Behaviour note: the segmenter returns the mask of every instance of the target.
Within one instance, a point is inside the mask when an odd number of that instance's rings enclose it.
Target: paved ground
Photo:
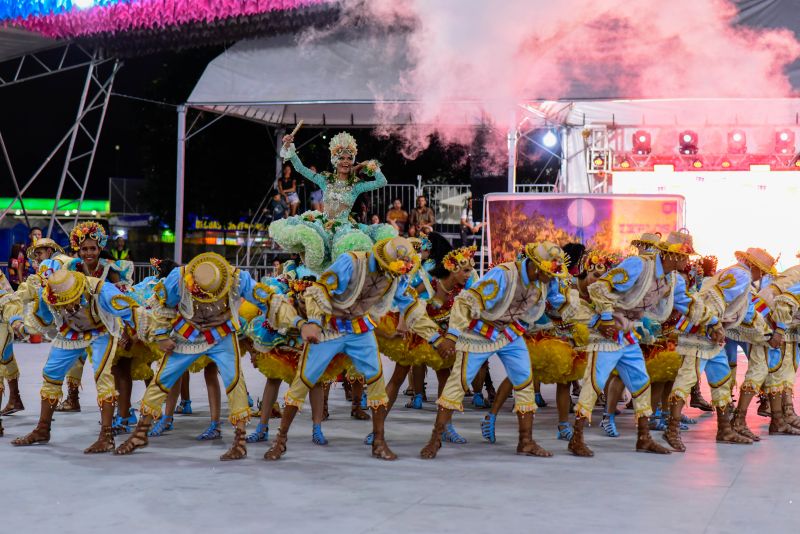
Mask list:
[[[192,439],[207,426],[207,404],[200,374],[191,384],[196,415],[178,418],[176,431],[153,441],[150,447],[130,457],[86,456],[80,451],[96,438],[98,416],[92,384],[86,383],[82,394],[84,412],[57,416],[51,444],[24,449],[11,448],[9,440],[30,430],[37,420],[39,379],[46,352],[46,345],[20,345],[17,352],[22,371],[22,391],[28,410],[3,419],[7,436],[0,439],[0,490],[3,494],[0,532],[142,532],[148,529],[171,532],[310,532],[445,533],[581,530],[597,532],[643,531],[648,532],[797,532],[800,527],[800,490],[796,460],[800,449],[800,438],[770,437],[753,446],[717,445],[713,440],[715,424],[706,414],[684,437],[690,452],[664,457],[632,453],[635,438],[631,414],[621,416],[622,438],[605,438],[597,426],[588,430],[588,443],[597,451],[594,459],[575,458],[566,453],[565,443],[555,440],[555,405],[540,410],[534,435],[556,455],[548,460],[515,456],[516,432],[514,414],[503,413],[498,426],[498,443],[492,446],[480,440],[480,411],[470,410],[456,417],[456,425],[470,443],[462,446],[446,445],[435,462],[418,459],[418,451],[427,440],[434,415],[432,403],[421,411],[399,408],[389,418],[388,440],[401,459],[391,464],[372,460],[362,441],[371,424],[350,419],[341,388],[332,390],[331,420],[324,427],[331,445],[321,448],[310,443],[310,411],[301,412],[291,432],[288,453],[280,463],[266,463],[261,459],[267,444],[252,446],[247,460],[223,464],[216,459],[227,447],[232,431],[226,427],[223,440],[201,444]],[[263,379],[247,365],[246,376],[253,396],[260,396]],[[751,426],[766,435],[766,420],[752,414]],[[545,398],[554,399],[553,387],[544,387]],[[492,370],[501,379],[501,367],[497,361]],[[142,387],[137,384],[133,398],[141,397]]]

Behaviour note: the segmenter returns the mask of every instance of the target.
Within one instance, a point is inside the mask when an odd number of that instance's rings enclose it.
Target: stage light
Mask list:
[[[95,210],[92,210],[91,213],[91,215],[95,216],[99,213]]]
[[[605,162],[604,158],[598,156],[594,158],[593,163],[594,167],[597,169],[603,168],[605,163]]]
[[[703,167],[703,164],[701,160],[697,159],[693,161],[692,164],[693,167],[698,169]]]
[[[620,164],[620,167],[625,169],[630,168],[631,164],[629,160],[626,158],[625,160],[624,158]]]
[[[746,141],[746,135],[744,131],[739,129],[728,132],[727,138],[728,154],[743,154],[747,152]]]
[[[651,153],[652,149],[651,135],[649,132],[642,130],[637,130],[632,135],[633,152],[638,155],[647,155]]]
[[[95,2],[95,0],[73,0],[73,5],[79,9],[87,9],[93,6]]]
[[[775,146],[774,150],[776,154],[794,154],[796,150],[795,143],[795,133],[791,130],[786,129],[777,131],[775,135]]]
[[[22,213],[21,210],[15,210],[15,215],[19,216]]]
[[[679,133],[679,150],[681,154],[688,155],[693,155],[698,153],[698,136],[696,132],[689,130]]]
[[[552,148],[557,145],[558,140],[557,136],[551,131],[549,129],[542,138],[543,145],[547,148]]]
[[[800,159],[799,159],[795,161],[794,164],[796,167],[800,167]]]
[[[723,160],[721,163],[721,167],[726,169],[731,167],[731,162],[727,160]]]

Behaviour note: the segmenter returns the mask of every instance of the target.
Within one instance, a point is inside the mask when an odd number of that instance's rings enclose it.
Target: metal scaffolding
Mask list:
[[[69,43],[60,48],[36,52],[7,61],[0,64],[0,88],[84,67],[86,72],[74,122],[36,170],[21,187],[3,137],[0,132],[0,149],[15,188],[15,199],[0,212],[0,222],[8,214],[14,204],[19,201],[22,213],[27,218],[24,202],[25,193],[65,146],[63,160],[56,197],[46,235],[51,236],[54,225],[58,224],[65,230],[59,218],[58,207],[65,189],[73,192],[78,198],[78,204],[73,217],[76,223],[84,199],[115,76],[121,66],[118,60],[102,57],[98,51],[89,51],[78,45]],[[61,216],[72,216],[65,212]]]

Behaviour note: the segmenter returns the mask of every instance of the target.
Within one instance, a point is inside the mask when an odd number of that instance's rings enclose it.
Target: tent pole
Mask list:
[[[507,134],[508,158],[507,192],[514,193],[516,186],[517,145],[518,129],[516,125],[516,116],[512,115],[512,121]]]
[[[561,131],[561,151],[562,155],[561,160],[561,170],[560,168],[561,175],[559,181],[561,185],[557,189],[563,192],[569,191],[569,178],[568,173],[569,147],[568,143],[569,135],[569,127],[564,127]]]
[[[186,105],[179,105],[177,110],[178,116],[177,143],[176,193],[175,226],[174,261],[178,264],[182,264],[182,255],[184,231],[184,193],[185,171],[186,126]]]

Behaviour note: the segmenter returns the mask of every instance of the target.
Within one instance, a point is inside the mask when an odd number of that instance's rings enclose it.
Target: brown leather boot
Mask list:
[[[9,399],[7,405],[0,412],[0,416],[10,415],[24,410],[24,406],[20,395],[18,383],[18,379],[8,379],[9,395]]]
[[[750,402],[756,396],[756,392],[754,390],[742,388],[740,391],[740,396],[738,406],[733,413],[733,418],[731,422],[732,429],[737,433],[746,437],[754,441],[760,441],[760,437],[751,430],[747,425],[746,420],[746,416]]]
[[[752,444],[753,440],[736,432],[732,427],[731,422],[731,414],[729,410],[717,407],[716,409],[718,429],[716,436],[716,441],[719,443],[742,444]]]
[[[593,457],[594,455],[593,451],[585,444],[583,434],[584,427],[587,421],[586,418],[576,415],[573,435],[568,444],[568,450],[574,455],[582,457]]]
[[[114,451],[114,455],[128,455],[132,453],[137,449],[146,447],[149,443],[148,436],[149,431],[152,425],[153,420],[152,416],[146,415],[140,418],[133,432],[129,438]]]
[[[220,456],[220,461],[227,461],[243,459],[247,456],[246,439],[246,431],[244,422],[239,422],[235,428],[233,441],[230,448],[225,453]]]
[[[442,444],[441,439],[441,435],[451,418],[453,410],[439,406],[434,426],[429,442],[423,447],[419,455],[424,459],[431,459],[435,458]]]
[[[659,454],[670,454],[669,450],[659,445],[653,440],[649,430],[649,417],[645,416],[640,416],[637,421],[637,433],[636,451]]]
[[[15,446],[28,446],[41,443],[42,444],[49,442],[50,436],[52,418],[56,406],[47,400],[41,400],[41,406],[40,419],[37,425],[33,431],[25,436],[17,438],[10,443]]]
[[[519,428],[519,439],[516,451],[517,454],[524,455],[542,457],[551,457],[552,453],[541,447],[534,441],[532,436],[534,415],[533,412],[519,413],[518,411],[517,415]]]
[[[796,428],[800,428],[800,418],[795,412],[793,404],[793,395],[792,391],[785,391],[782,393],[783,403],[783,412],[786,423]]]
[[[690,402],[690,407],[697,408],[703,411],[713,411],[713,407],[711,405],[702,395],[699,382],[691,389]]]
[[[682,409],[685,404],[685,400],[678,397],[672,397],[669,401],[670,414],[668,420],[668,425],[666,430],[663,435],[663,438],[675,452],[685,452],[686,448],[681,438],[680,424]]]
[[[387,413],[387,406],[380,406],[372,409],[373,417],[373,429],[374,437],[372,445],[372,456],[376,458],[391,461],[397,459],[397,455],[389,448],[385,441],[384,426]]]
[[[287,449],[286,445],[288,436],[288,431],[299,409],[297,406],[287,404],[284,408],[280,426],[276,437],[271,448],[264,455],[264,460],[275,461],[280,459]]]
[[[81,408],[79,398],[79,386],[71,384],[68,384],[68,397],[57,407],[55,411],[60,412],[81,412]]]
[[[789,424],[784,418],[783,411],[783,397],[782,393],[769,393],[770,405],[771,419],[770,423],[769,430],[769,435],[800,435],[800,429],[798,429]]]

